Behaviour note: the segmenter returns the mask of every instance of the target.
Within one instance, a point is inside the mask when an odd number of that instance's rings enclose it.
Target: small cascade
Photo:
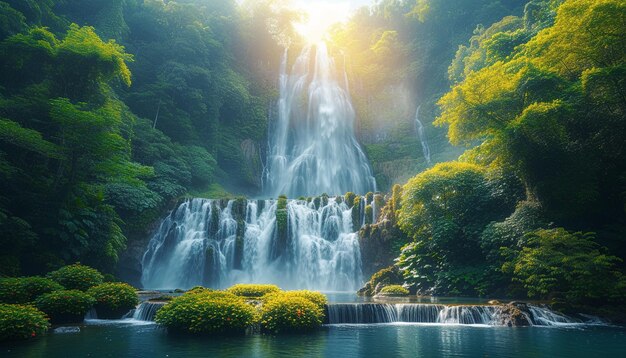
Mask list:
[[[84,319],[87,320],[93,320],[98,319],[97,313],[95,309],[96,308],[91,308],[85,315]]]
[[[446,306],[431,304],[397,304],[396,308],[398,312],[399,321],[402,322],[430,323],[434,323],[438,322],[440,312],[444,310]]]
[[[327,319],[329,324],[343,323],[354,324],[385,323],[399,322],[398,310],[396,308],[394,304],[369,304],[347,303],[345,304],[329,304],[327,307]]]
[[[197,285],[215,288],[224,288],[236,283],[274,283],[284,289],[355,290],[362,284],[361,259],[357,230],[360,226],[354,228],[352,211],[342,199],[323,196],[310,200],[288,200],[285,208],[278,209],[278,202],[274,200],[226,200],[192,199],[183,203],[162,222],[158,231],[151,240],[143,257],[142,285],[154,289],[190,288]]]
[[[495,305],[449,305],[451,306],[432,304],[391,304],[369,303],[353,303],[349,304],[327,304],[327,323],[332,324],[358,324],[391,323],[403,322],[408,323],[428,323],[474,325],[490,325],[494,326],[505,325],[503,306]],[[532,325],[547,326],[569,324],[595,323],[595,321],[585,322],[558,314],[545,307],[527,305],[528,309],[529,321]]]
[[[440,311],[437,321],[438,323],[457,324],[480,324],[495,325],[500,315],[501,310],[501,306],[447,306]]]
[[[156,314],[158,310],[166,304],[165,302],[144,302],[139,305],[140,306],[133,311],[132,317],[128,317],[136,320],[153,322]]]
[[[582,321],[574,318],[562,315],[553,311],[546,307],[532,305],[528,305],[529,314],[530,321],[533,325],[546,326],[554,326],[577,323],[582,323]]]
[[[423,123],[421,121],[419,118],[419,114],[421,105],[417,107],[415,117],[415,121],[417,134],[421,144],[424,157],[427,163],[431,165],[431,154],[429,144],[428,144]]]

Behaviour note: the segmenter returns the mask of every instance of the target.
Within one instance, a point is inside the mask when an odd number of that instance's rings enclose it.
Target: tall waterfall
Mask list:
[[[357,289],[362,282],[360,251],[357,232],[361,222],[353,228],[352,211],[340,197],[336,198],[323,196],[310,200],[288,200],[285,208],[279,207],[279,200],[224,200],[194,199],[184,202],[163,221],[158,231],[151,240],[143,257],[142,283],[145,288],[158,289],[189,288],[198,285],[215,288],[224,288],[236,283],[274,283],[285,289],[306,289],[347,291]]]
[[[280,94],[277,117],[269,132],[269,149],[264,182],[268,195],[275,197],[283,193],[290,197],[310,196],[323,194],[339,195],[349,191],[363,194],[376,189],[376,183],[367,159],[354,135],[355,112],[351,102],[345,70],[340,76],[324,42],[313,46],[308,46],[303,49],[289,74],[286,51],[281,65],[280,84]]]
[[[419,118],[419,114],[421,105],[417,107],[415,117],[416,130],[421,144],[424,157],[427,163],[431,165],[431,156],[429,144],[428,144],[423,124]]]

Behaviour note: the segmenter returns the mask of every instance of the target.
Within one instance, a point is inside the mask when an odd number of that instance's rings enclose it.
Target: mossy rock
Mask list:
[[[349,192],[344,195],[344,200],[346,204],[349,208],[354,206],[356,196],[353,192]]]
[[[98,317],[104,319],[118,319],[127,313],[136,306],[139,302],[138,296],[135,289],[130,285],[123,283],[105,283],[91,288],[86,292],[96,300],[95,307]]]
[[[401,297],[408,296],[409,294],[409,290],[399,285],[390,285],[382,288],[378,294],[378,295],[392,297]]]

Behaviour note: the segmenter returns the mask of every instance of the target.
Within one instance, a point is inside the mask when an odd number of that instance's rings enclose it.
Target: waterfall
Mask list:
[[[361,324],[406,322],[411,323],[465,324],[498,325],[505,325],[503,318],[503,306],[495,305],[453,305],[423,304],[392,304],[370,303],[350,303],[346,304],[329,304],[326,308],[328,324]],[[586,322],[554,312],[545,307],[528,305],[530,325],[545,326],[598,323],[592,318]]]
[[[356,290],[362,284],[361,259],[358,237],[353,228],[351,209],[341,199],[323,196],[310,200],[288,200],[285,209],[277,210],[277,200],[228,200],[192,199],[184,202],[162,221],[159,229],[150,241],[142,260],[142,285],[152,289],[188,288],[198,285],[215,288],[224,288],[236,283],[274,283],[285,289],[310,289],[334,291]]]
[[[415,117],[415,121],[418,138],[421,144],[424,157],[427,163],[431,165],[431,156],[429,144],[428,144],[425,132],[423,123],[420,121],[419,116],[421,105],[417,107]]]
[[[332,195],[340,195],[346,192],[364,193],[376,190],[376,184],[368,161],[354,135],[355,112],[351,102],[345,69],[342,76],[338,73],[333,59],[329,54],[325,43],[320,43],[314,46],[308,46],[303,49],[289,74],[287,62],[288,54],[286,50],[281,65],[279,84],[280,97],[278,101],[278,113],[269,133],[267,166],[264,176],[264,186],[267,194],[274,197],[284,194],[290,197],[311,196],[326,193]]]
[[[437,322],[441,323],[462,324],[487,324],[494,325],[497,321],[501,310],[500,306],[447,306],[440,311]]]
[[[135,309],[131,317],[130,318],[141,321],[147,321],[151,322],[155,320],[154,319],[158,310],[166,304],[166,302],[142,302],[139,307]]]

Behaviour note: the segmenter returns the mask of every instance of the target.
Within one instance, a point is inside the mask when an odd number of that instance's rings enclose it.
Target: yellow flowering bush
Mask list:
[[[261,314],[260,323],[263,331],[274,333],[303,332],[313,330],[321,325],[323,321],[324,315],[323,309],[308,299],[301,297],[285,295],[278,295],[267,300],[263,305],[261,309]]]
[[[156,313],[155,321],[159,324],[166,327],[171,331],[196,334],[244,334],[247,327],[254,323],[256,314],[255,308],[248,304],[243,299],[228,292],[218,291],[209,291],[190,294],[189,293],[173,299]]]
[[[299,297],[304,298],[308,300],[317,305],[320,309],[324,309],[328,302],[326,295],[319,292],[306,290],[298,290],[294,291],[284,291],[268,293],[261,298],[262,302],[266,302],[279,296],[286,297]]]
[[[226,290],[238,296],[253,298],[259,298],[269,293],[276,292],[280,292],[280,288],[276,285],[264,284],[236,284]]]

